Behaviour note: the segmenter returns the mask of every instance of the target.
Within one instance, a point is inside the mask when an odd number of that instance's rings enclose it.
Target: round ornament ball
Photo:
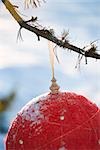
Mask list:
[[[80,95],[78,95],[74,93],[63,92],[59,92],[57,93],[48,93],[33,99],[33,100],[28,103],[17,115],[10,127],[6,137],[6,150],[100,150],[100,112],[99,108],[84,97]]]

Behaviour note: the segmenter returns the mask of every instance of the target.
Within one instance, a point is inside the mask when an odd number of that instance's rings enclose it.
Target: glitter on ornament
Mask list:
[[[60,120],[64,120],[64,116],[60,116]]]
[[[98,142],[100,146],[100,138],[98,141]]]
[[[23,141],[21,140],[19,140],[19,144],[23,144]]]
[[[64,147],[61,147],[57,150],[67,150],[69,149],[65,149],[67,148],[63,146]]]

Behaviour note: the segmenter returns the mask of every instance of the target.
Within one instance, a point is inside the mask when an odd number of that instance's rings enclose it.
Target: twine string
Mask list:
[[[51,41],[48,41],[49,53],[50,61],[52,73],[52,80],[54,77],[54,57],[53,44]]]
[[[51,83],[50,89],[52,94],[55,94],[59,92],[59,88],[61,88],[57,85],[54,73],[54,55],[55,57],[54,52],[53,43],[50,41],[48,41],[48,45],[49,51],[50,61],[52,73],[52,81],[51,79],[52,85]]]

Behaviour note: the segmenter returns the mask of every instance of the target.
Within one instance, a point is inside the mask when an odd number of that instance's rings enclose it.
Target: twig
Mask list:
[[[69,49],[86,57],[86,58],[89,57],[97,59],[100,59],[100,54],[94,52],[90,53],[89,51],[85,51],[84,49],[78,47],[71,44],[66,40],[62,41],[64,40],[59,39],[48,30],[46,29],[39,29],[36,27],[30,25],[25,22],[21,17],[16,11],[16,10],[10,2],[9,0],[1,0],[4,4],[15,20],[17,21],[21,28],[24,28],[34,33],[38,36],[38,39],[39,41],[41,36],[42,37],[48,40],[53,42],[60,47]]]

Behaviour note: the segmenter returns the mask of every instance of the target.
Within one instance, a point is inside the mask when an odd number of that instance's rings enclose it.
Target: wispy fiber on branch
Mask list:
[[[54,31],[53,33],[49,30],[45,29],[45,27],[41,29],[38,28],[38,26],[33,26],[28,23],[30,20],[26,21],[22,19],[22,18],[18,13],[15,8],[16,7],[12,7],[15,6],[11,4],[9,0],[1,0],[4,4],[10,13],[20,26],[20,29],[25,28],[27,30],[36,34],[38,38],[39,41],[41,36],[42,37],[50,41],[51,41],[60,47],[64,48],[65,50],[65,48],[80,54],[86,58],[87,60],[87,57],[95,58],[96,59],[100,59],[100,54],[97,53],[96,46],[95,48],[93,44],[92,47],[90,49],[86,50],[84,49],[86,48],[80,48],[71,44],[70,43],[67,38],[68,34],[69,33],[64,31],[63,35],[63,39],[59,39],[59,38],[55,36]],[[39,0],[27,0],[28,3],[34,2],[34,5],[38,6],[37,4],[41,3],[40,2]],[[31,18],[31,22],[33,18],[34,19],[34,17]],[[53,32],[53,29],[52,30]]]
[[[41,3],[42,0],[41,1],[39,0],[24,0],[25,6],[25,8],[29,8],[29,6],[35,7],[39,7]]]

